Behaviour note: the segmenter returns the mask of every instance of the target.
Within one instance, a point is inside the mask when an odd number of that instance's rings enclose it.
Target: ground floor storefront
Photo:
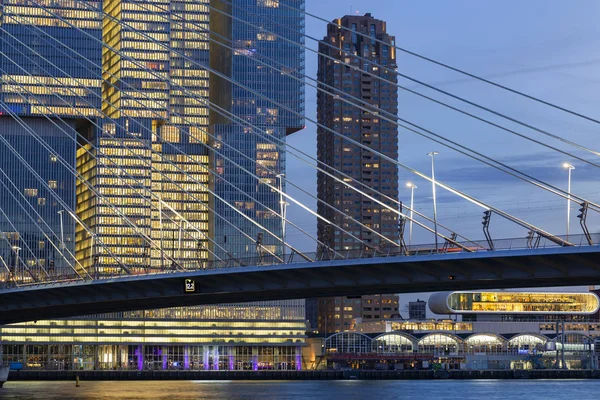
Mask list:
[[[289,346],[199,345],[123,345],[39,344],[3,344],[2,349],[2,361],[11,365],[12,369],[37,370],[215,370],[302,370],[302,346],[293,345]]]

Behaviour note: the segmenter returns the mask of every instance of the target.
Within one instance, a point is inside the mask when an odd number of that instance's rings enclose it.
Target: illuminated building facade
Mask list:
[[[94,38],[101,38],[101,27],[98,17],[99,1],[88,1],[85,7],[77,2],[58,0],[33,3],[16,0],[5,0],[0,17],[2,52],[0,59],[0,134],[3,138],[0,142],[0,182],[0,206],[3,212],[0,218],[0,251],[2,274],[7,273],[4,263],[11,268],[13,276],[7,278],[28,281],[61,275],[70,271],[66,264],[74,263],[75,223],[66,213],[61,216],[58,211],[75,208],[75,178],[68,169],[74,167],[77,138],[76,133],[80,127],[76,118],[99,116],[100,54],[95,51]],[[73,62],[73,53],[81,55],[77,62]],[[12,148],[18,153],[19,157],[13,154]]]
[[[539,315],[543,316],[556,315],[568,316],[573,315],[591,315],[598,311],[600,304],[598,296],[593,293],[558,293],[536,292],[447,292],[435,293],[430,297],[429,304],[431,311],[437,314],[496,315],[508,315],[512,314],[534,316]]]
[[[194,307],[121,313],[84,319],[39,321],[34,325],[28,323],[9,325],[0,328],[4,351],[4,362],[19,363],[24,369],[144,370],[293,370],[302,368],[301,352],[305,337],[305,325],[300,316],[303,310],[285,309],[278,307],[249,307],[245,304],[234,304],[226,306],[206,307]]]
[[[102,129],[90,129],[88,139],[91,143],[78,149],[78,167],[87,182],[94,182],[95,195],[82,182],[78,182],[78,215],[87,227],[77,226],[77,256],[85,268],[97,274],[113,274],[122,270],[132,273],[141,273],[173,267],[175,263],[183,267],[197,268],[198,259],[207,259],[209,155],[206,147],[208,120],[208,85],[209,41],[206,31],[209,25],[208,0],[192,3],[174,0],[155,1],[151,3],[123,0],[108,0],[103,2],[102,37],[107,46],[102,47],[102,111],[106,118],[101,121]]]
[[[229,257],[243,258],[257,256],[255,241],[259,232],[263,233],[263,251],[281,256],[283,251],[280,239],[283,234],[281,197],[275,188],[285,189],[285,161],[284,143],[286,136],[303,128],[303,117],[305,109],[303,77],[304,71],[304,51],[300,46],[304,45],[304,14],[300,10],[304,10],[304,0],[239,0],[233,2],[230,11],[232,15],[231,39],[234,49],[231,59],[231,77],[235,83],[230,84],[231,95],[230,112],[235,116],[234,120],[215,125],[214,131],[219,140],[232,147],[218,145],[215,154],[215,169],[218,175],[215,181],[215,190],[224,200],[215,202],[216,212],[226,219],[215,218],[215,239],[221,248],[214,249],[218,256],[225,259]],[[249,218],[261,224],[264,229],[251,222]]]
[[[213,235],[208,207],[213,200],[208,190],[211,180],[208,168],[215,164],[209,151],[206,130],[209,125],[209,74],[205,67],[220,49],[213,51],[206,33],[215,11],[208,8],[209,1],[106,1],[101,2],[43,1],[34,6],[13,6],[10,0],[4,2],[3,29],[14,29],[26,43],[40,47],[39,57],[22,77],[2,58],[2,105],[4,114],[17,113],[24,119],[50,114],[71,130],[70,147],[60,142],[52,154],[21,154],[40,161],[33,168],[48,169],[48,180],[60,190],[64,178],[66,205],[48,207],[48,215],[42,214],[55,233],[59,231],[56,211],[65,208],[75,209],[85,228],[64,213],[65,238],[77,260],[77,267],[95,276],[128,273],[142,273],[173,268],[172,262],[184,268],[199,268],[199,261],[209,259],[209,235]],[[181,308],[47,322],[39,335],[30,324],[7,327],[1,332],[6,354],[88,354],[93,369],[110,358],[114,363],[134,355],[172,351],[185,360],[185,354],[202,354],[202,369],[225,367],[219,363],[210,362],[204,357],[226,357],[236,363],[233,369],[274,368],[289,369],[300,365],[298,348],[304,339],[304,303],[300,299],[273,303]],[[303,94],[297,86],[295,94],[285,94],[284,77],[267,84],[279,96],[303,111]],[[280,150],[256,142],[248,153],[266,162],[282,160]],[[42,163],[53,158],[53,154],[63,155],[84,179],[76,181],[72,173]],[[271,119],[259,122],[276,132],[290,133],[302,123]],[[277,9],[279,2],[258,2],[255,10],[264,14]],[[10,177],[25,189],[31,189],[24,172],[13,171]],[[25,191],[31,202],[43,202],[44,191]],[[159,334],[141,329],[132,337],[133,327],[158,326],[166,330]],[[12,241],[28,228],[3,228]],[[19,44],[12,59],[36,53]],[[46,121],[34,130],[60,137]],[[97,327],[113,325],[119,320],[136,321],[110,331]],[[290,57],[303,69],[303,53],[298,47]],[[265,191],[261,196],[279,206],[279,195]],[[61,64],[60,70],[43,68],[49,59]],[[66,20],[50,16],[48,21],[39,19],[50,12],[66,16]],[[137,360],[135,365],[119,366],[125,368],[153,368]],[[303,17],[298,13],[291,19],[303,25]],[[66,41],[62,47],[50,46],[58,39]],[[14,129],[3,123],[3,133]],[[190,344],[189,352],[177,343]],[[290,13],[270,14],[288,18]],[[66,59],[56,61],[62,50]],[[15,17],[14,28],[6,22]],[[246,79],[240,70],[236,79]],[[199,328],[191,333],[189,323]],[[200,369],[197,361],[189,368]],[[271,51],[281,48],[270,43]],[[238,355],[245,365],[237,365]],[[29,138],[23,131],[16,134]]]
[[[311,347],[322,351],[311,355],[307,354],[305,362],[315,368],[340,369],[346,368],[388,370],[429,369],[434,363],[447,370],[461,369],[472,370],[549,369],[558,367],[568,369],[594,369],[598,364],[598,357],[594,350],[594,338],[581,333],[567,333],[556,336],[526,332],[520,333],[500,334],[484,332],[459,333],[446,331],[410,332],[400,331],[381,333],[339,332],[324,338],[308,339]]]
[[[317,93],[317,117],[320,124],[317,133],[317,157],[320,162],[364,184],[369,195],[394,208],[399,206],[387,198],[398,200],[398,167],[374,154],[341,138],[346,137],[393,159],[398,159],[397,125],[362,109],[372,107],[396,116],[398,109],[396,62],[394,43],[395,39],[387,33],[385,22],[368,15],[347,15],[328,24],[327,34],[319,44],[318,79],[323,90]],[[317,180],[318,212],[325,220],[318,219],[318,237],[326,251],[376,250],[394,247],[398,240],[398,215],[322,172],[318,172]],[[393,295],[366,296],[362,299],[333,298],[311,303],[312,308],[318,307],[318,321],[310,321],[312,326],[317,322],[319,332],[338,332],[349,329],[354,318],[390,318],[397,310],[398,297]],[[365,106],[359,107],[345,101],[343,93],[349,94],[348,101],[356,104],[358,98]],[[339,175],[337,179],[351,182],[349,178]]]
[[[101,2],[92,0],[85,3],[71,0],[42,0],[34,2],[25,2],[21,0],[5,0],[0,17],[2,29],[2,54],[0,61],[2,78],[1,82],[0,99],[4,114],[14,113],[24,116],[96,117],[100,115],[100,55],[97,42],[101,37],[101,21],[99,17]],[[74,54],[80,55],[74,60]]]

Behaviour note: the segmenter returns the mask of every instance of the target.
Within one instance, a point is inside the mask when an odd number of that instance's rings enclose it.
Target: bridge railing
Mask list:
[[[92,274],[84,280],[76,274],[62,274],[46,279],[19,279],[14,276],[9,269],[0,270],[0,289],[18,286],[45,285],[51,285],[86,280],[109,279],[143,275],[160,274],[202,270],[210,270],[226,268],[240,268],[252,266],[267,266],[271,265],[304,263],[318,261],[324,262],[329,261],[374,258],[397,257],[412,257],[451,254],[489,252],[507,250],[520,250],[540,248],[555,248],[563,246],[543,237],[537,238],[513,238],[493,240],[491,244],[485,240],[479,241],[459,242],[458,244],[440,243],[436,249],[435,244],[425,244],[402,247],[368,248],[337,250],[324,248],[316,252],[299,254],[294,252],[290,253],[239,258],[232,258],[221,260],[201,260],[179,264],[174,262],[165,268],[155,268],[151,267],[135,270],[130,274],[121,273],[117,274]],[[589,246],[588,241],[585,235],[570,235],[559,237],[575,246]],[[594,246],[598,246],[600,241],[600,234],[593,234],[592,239]]]

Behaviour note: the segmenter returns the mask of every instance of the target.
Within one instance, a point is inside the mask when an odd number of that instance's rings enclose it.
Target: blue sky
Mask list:
[[[600,2],[593,0],[571,2],[550,0],[506,0],[499,2],[457,0],[453,1],[355,0],[306,0],[306,11],[329,20],[351,13],[370,13],[375,17],[387,21],[388,33],[394,35],[399,46],[598,119],[600,115],[600,25],[596,22],[600,11]],[[600,187],[595,168],[463,116],[401,90],[399,97],[399,116],[555,185],[566,189],[567,171],[561,168],[562,161],[570,161],[574,164],[572,192],[600,202]],[[426,153],[433,150],[441,152],[436,159],[436,178],[553,233],[564,234],[566,215],[566,201],[407,131],[399,130],[400,161],[423,172],[430,173],[430,160]],[[599,151],[600,126],[502,91],[402,53],[398,53],[398,68],[403,73],[593,149]],[[473,239],[482,239],[481,210],[451,194],[438,191],[438,220]],[[401,79],[403,85],[504,125],[548,144],[597,162],[598,158],[511,123],[489,115]],[[404,186],[406,181],[414,181],[419,187],[415,193],[416,210],[432,215],[431,185],[401,169],[400,174],[400,199],[408,203],[410,192]],[[288,156],[288,177],[312,193],[316,193],[316,172]],[[316,156],[316,127],[307,121],[307,128],[289,138],[289,144]],[[495,218],[491,227],[492,237],[523,237],[526,230]],[[291,219],[310,232],[315,232],[316,218],[291,206],[288,212]],[[307,17],[306,34],[319,40],[325,35],[325,22]],[[289,229],[289,240],[305,251],[314,251],[314,244]],[[306,116],[311,119],[316,119],[316,91],[308,87]],[[307,52],[306,71],[309,76],[316,77],[317,60],[314,53]],[[433,235],[415,228],[413,243],[432,243]],[[600,216],[591,213],[588,224],[593,232],[600,232]],[[571,216],[571,234],[580,233],[574,204]],[[290,189],[290,193],[315,208],[315,201],[302,196]],[[307,47],[316,49],[316,41],[307,38]]]
[[[387,21],[389,30],[400,46],[593,117],[600,117],[597,105],[600,98],[600,27],[595,20],[600,11],[600,3],[593,1],[505,1],[496,3],[473,1],[372,1],[307,0],[306,10],[329,20],[351,12],[370,13]],[[567,173],[560,167],[563,161],[570,161],[577,167],[573,174],[573,192],[597,201],[600,197],[595,168],[476,121],[401,90],[399,97],[399,113],[401,117],[560,187],[566,187]],[[407,131],[399,130],[400,161],[423,172],[430,173],[430,159],[425,154],[433,149],[441,152],[436,160],[436,177],[451,185],[555,233],[564,234],[566,205],[564,200]],[[399,52],[398,63],[401,72],[596,150],[600,148],[595,140],[600,131],[597,125],[488,86]],[[472,238],[481,238],[481,211],[453,195],[439,191],[438,219]],[[531,131],[461,104],[407,81],[400,82],[408,87],[480,115],[554,146],[593,160],[593,156]],[[400,174],[401,199],[408,202],[409,191],[403,184],[410,180],[420,186],[415,193],[416,208],[431,215],[431,185],[401,169]],[[312,192],[316,192],[316,173],[288,156],[288,176]],[[307,121],[307,129],[290,138],[289,143],[311,154],[316,154],[315,126]],[[524,229],[496,220],[491,230],[494,237],[524,236]],[[306,33],[313,38],[323,38],[325,22],[307,17]],[[306,229],[314,228],[313,218],[291,207],[289,213]],[[307,118],[316,119],[316,91],[307,88]],[[316,73],[316,55],[308,51],[306,61],[307,75],[314,77]],[[413,242],[429,243],[433,240],[432,234],[415,229]],[[300,246],[308,250],[314,246],[290,232],[290,240],[298,238]],[[598,218],[592,214],[589,223],[593,231],[600,230]],[[571,232],[578,233],[578,226],[573,214]],[[316,42],[307,38],[307,47],[316,50]]]

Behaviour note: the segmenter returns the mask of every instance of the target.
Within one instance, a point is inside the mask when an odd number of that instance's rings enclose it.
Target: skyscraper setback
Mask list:
[[[381,117],[379,111],[395,115],[398,111],[396,60],[393,37],[386,32],[386,23],[367,14],[363,16],[346,16],[327,25],[327,36],[319,43],[318,78],[321,89],[330,93],[319,91],[317,97],[318,122],[327,129],[319,127],[317,133],[317,159],[329,167],[333,174],[348,185],[343,184],[322,172],[318,172],[318,198],[323,202],[318,204],[318,213],[331,223],[318,219],[318,237],[326,248],[337,251],[360,250],[379,251],[398,243],[398,215],[354,190],[356,183],[351,183],[353,178],[373,190],[363,189],[368,194],[393,208],[398,208],[397,204],[389,199],[399,199],[397,166],[379,157],[375,152],[381,153],[394,159],[398,158],[397,126]],[[368,319],[388,318],[398,313],[398,297],[391,295],[376,295],[353,299],[336,297],[318,300],[318,327],[320,331],[333,332],[349,329],[354,318],[361,317]],[[316,329],[315,318],[316,302],[312,302],[311,326]],[[361,143],[362,147],[348,142],[345,138]]]
[[[255,255],[253,239],[258,230],[240,212],[278,236],[282,235],[279,194],[268,186],[281,184],[285,170],[284,147],[258,138],[257,132],[243,125],[248,122],[280,141],[303,126],[303,85],[289,76],[304,73],[304,57],[301,47],[304,22],[304,0],[255,1],[251,0],[167,0],[39,1],[5,0],[0,18],[2,50],[0,57],[0,171],[0,219],[0,264],[2,271],[19,272],[22,281],[41,279],[54,268],[71,274],[70,263],[81,273],[96,276],[200,268],[211,258],[225,258],[229,252],[241,258]],[[38,326],[84,326],[99,333],[93,339],[77,333],[57,334],[45,339],[26,337],[28,323],[3,329],[1,340],[15,346],[4,357],[41,358],[31,364],[49,365],[49,360],[61,360],[72,368],[152,368],[219,369],[300,368],[300,350],[305,335],[304,300],[287,300],[267,303],[215,305],[122,313],[60,321],[38,321]],[[283,250],[279,240],[265,233],[265,248],[277,254]],[[258,179],[233,166],[229,158],[257,174]],[[286,66],[283,74],[259,62]],[[64,245],[70,251],[66,260],[57,255]],[[106,340],[104,326],[117,326]],[[63,342],[64,347],[47,346],[48,342]],[[236,124],[229,113],[233,113],[243,124]],[[294,110],[299,116],[281,108],[281,104]],[[250,239],[238,233],[251,232]],[[213,142],[211,132],[220,136]]]
[[[215,202],[216,211],[226,219],[215,219],[215,240],[223,250],[215,249],[219,257],[254,257],[256,247],[250,245],[240,230],[255,239],[259,231],[263,233],[263,248],[274,254],[281,256],[283,249],[282,242],[278,238],[283,236],[280,196],[272,187],[285,189],[285,157],[284,144],[286,136],[302,129],[305,106],[303,81],[304,67],[303,35],[304,19],[300,14],[304,7],[304,0],[273,1],[269,0],[240,0],[233,2],[230,10],[234,21],[231,34],[232,56],[231,111],[234,117],[214,127],[217,138],[230,146],[220,146],[215,160],[217,176],[214,187],[224,200]],[[234,226],[227,221],[236,221]],[[241,212],[249,218],[241,217]]]

